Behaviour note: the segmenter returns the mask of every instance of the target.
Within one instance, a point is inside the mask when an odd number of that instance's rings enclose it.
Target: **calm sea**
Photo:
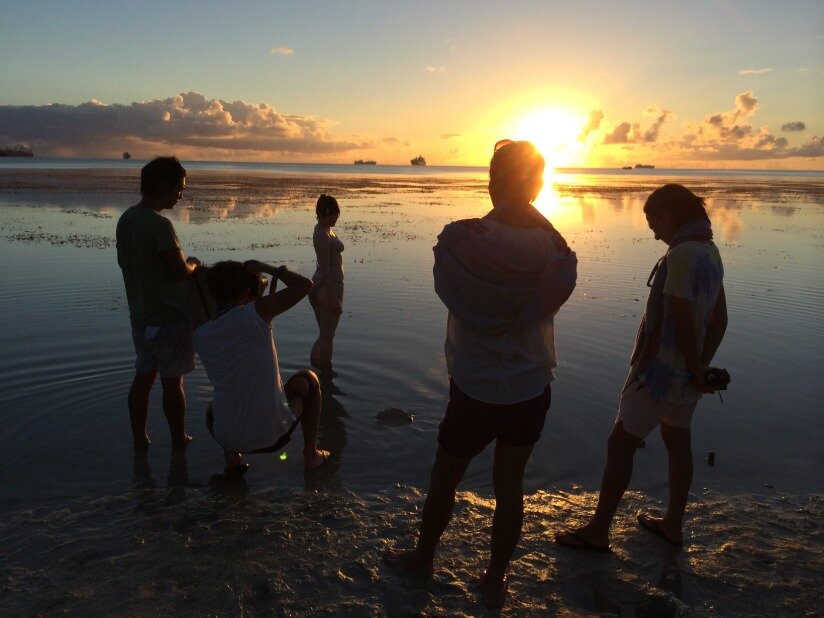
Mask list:
[[[757,491],[768,485],[799,492],[824,490],[821,367],[824,361],[822,238],[824,233],[824,175],[820,172],[636,170],[577,170],[549,176],[538,204],[579,254],[579,282],[575,294],[557,316],[558,368],[549,420],[526,474],[529,490],[573,486],[596,487],[631,344],[645,303],[647,274],[664,249],[649,233],[641,208],[648,192],[664,182],[681,181],[705,196],[725,263],[730,326],[716,362],[730,369],[733,384],[723,398],[706,397],[695,420],[696,485]],[[337,232],[345,244],[346,308],[336,341],[334,380],[324,413],[321,444],[337,453],[328,471],[328,484],[345,487],[378,487],[400,482],[424,487],[435,450],[437,430],[447,396],[447,376],[443,356],[445,313],[431,286],[432,247],[442,226],[453,219],[482,215],[489,207],[484,169],[473,168],[185,162],[189,172],[187,196],[171,214],[186,253],[207,261],[255,258],[289,265],[309,275],[315,269],[311,241],[314,199],[321,192],[337,195],[343,208]],[[0,161],[0,307],[4,326],[0,351],[0,414],[4,447],[0,456],[0,497],[6,510],[83,495],[106,494],[132,482],[133,464],[125,400],[133,364],[126,305],[112,240],[118,215],[136,200],[140,161],[32,160]],[[201,484],[221,468],[220,452],[201,421],[211,388],[200,365],[186,380],[189,427],[195,438],[186,455],[188,479]],[[317,329],[307,302],[275,321],[283,373],[304,367]],[[297,439],[287,449],[287,460],[253,456],[248,481],[252,489],[303,485]],[[664,451],[659,438],[652,435],[636,466],[635,486],[663,495],[666,480]],[[169,463],[168,437],[157,396],[150,411],[151,465],[162,471]],[[469,467],[465,487],[490,492],[490,449]],[[416,415],[411,425],[390,428],[376,421],[377,412],[397,406]],[[716,452],[714,468],[703,462],[709,451]]]
[[[146,456],[133,456],[125,398],[134,367],[128,313],[113,241],[117,216],[138,199],[140,161],[0,160],[0,556],[0,614],[153,615],[186,614],[333,615],[476,615],[476,580],[486,559],[491,511],[491,447],[471,463],[430,584],[421,589],[381,564],[380,553],[387,542],[408,543],[416,528],[448,391],[443,345],[446,312],[432,289],[432,247],[443,224],[489,211],[485,169],[466,168],[183,162],[189,171],[185,199],[169,214],[186,253],[207,261],[255,258],[313,273],[314,202],[320,192],[336,195],[343,209],[336,229],[345,247],[346,305],[335,342],[335,377],[326,383],[319,442],[335,456],[317,473],[302,473],[299,437],[276,456],[251,456],[245,487],[214,482],[223,456],[202,422],[212,390],[200,365],[186,379],[188,429],[195,438],[184,453],[171,451],[158,391],[153,394],[149,424],[153,444]],[[824,173],[812,172],[702,170],[565,170],[548,176],[537,204],[579,254],[577,290],[555,318],[558,366],[549,418],[526,472],[527,516],[509,576],[512,615],[813,615],[821,605],[822,579],[824,348]],[[614,557],[596,558],[555,547],[550,536],[591,513],[630,350],[646,297],[648,271],[665,250],[648,229],[641,207],[650,190],[670,181],[685,183],[705,198],[724,263],[730,325],[715,362],[733,375],[728,392],[701,401],[693,423],[695,477],[684,551],[676,552],[635,525],[635,510],[660,508],[666,498],[666,453],[657,434],[637,453],[631,490],[613,526]],[[318,330],[307,302],[303,302],[274,322],[283,374],[305,367]],[[391,406],[414,413],[411,425],[385,426],[375,416]]]

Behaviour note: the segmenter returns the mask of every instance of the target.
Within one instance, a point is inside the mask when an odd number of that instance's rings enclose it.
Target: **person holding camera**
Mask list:
[[[616,510],[631,478],[634,454],[649,433],[658,425],[668,453],[669,465],[669,501],[663,518],[641,513],[637,517],[640,525],[673,545],[683,545],[683,520],[693,473],[690,426],[693,414],[701,395],[725,388],[729,378],[726,371],[709,366],[723,338],[728,323],[723,278],[724,270],[719,252],[712,240],[711,224],[702,199],[680,184],[668,184],[657,189],[646,200],[644,212],[654,236],[668,245],[667,253],[658,261],[647,282],[650,292],[631,358],[629,372],[621,396],[618,414],[607,444],[607,459],[595,513],[585,526],[556,534],[556,542],[574,549],[609,552],[609,529]]]
[[[331,456],[328,451],[318,449],[316,443],[321,407],[320,385],[316,374],[308,369],[299,371],[282,383],[272,323],[274,317],[290,309],[306,296],[312,287],[310,280],[281,266],[276,268],[253,259],[243,264],[236,261],[222,261],[209,268],[207,275],[208,287],[217,304],[217,318],[201,325],[194,333],[194,345],[214,389],[213,399],[207,411],[207,425],[214,438],[224,449],[226,474],[239,477],[250,467],[242,461],[242,454],[276,452],[287,443],[297,425],[301,424],[304,445],[303,452],[305,467],[310,470],[320,466]],[[263,295],[267,282],[264,273],[272,276],[269,294]],[[276,290],[278,280],[285,284],[285,289]]]

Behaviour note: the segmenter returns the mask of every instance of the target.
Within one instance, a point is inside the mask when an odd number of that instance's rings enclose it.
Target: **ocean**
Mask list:
[[[261,259],[312,275],[314,203],[321,191],[338,197],[343,212],[336,228],[345,248],[346,300],[335,346],[335,373],[324,400],[320,444],[335,455],[317,475],[302,472],[299,438],[283,449],[287,457],[255,456],[242,488],[220,484],[221,451],[202,423],[211,388],[200,364],[186,379],[188,430],[195,438],[183,454],[171,452],[158,394],[152,400],[149,423],[153,443],[146,457],[133,454],[125,398],[134,368],[127,307],[113,246],[118,214],[138,200],[140,161],[0,159],[0,310],[4,325],[0,348],[0,401],[4,449],[0,458],[0,551],[4,556],[0,610],[16,613],[151,613],[162,612],[390,615],[475,613],[473,579],[483,566],[491,509],[491,447],[473,461],[462,484],[457,515],[446,536],[433,584],[420,590],[379,564],[383,543],[409,537],[417,523],[447,396],[443,343],[446,314],[432,288],[432,247],[442,226],[455,219],[482,216],[489,208],[485,168],[188,162],[186,197],[169,215],[186,253],[210,263],[223,259]],[[579,254],[579,286],[555,319],[558,359],[551,411],[526,473],[527,511],[525,534],[512,566],[510,612],[547,613],[779,614],[813,612],[822,593],[824,542],[822,538],[824,355],[824,172],[751,170],[601,170],[558,170],[547,175],[537,204]],[[681,182],[705,198],[724,263],[730,324],[715,363],[729,369],[733,380],[723,399],[708,395],[700,404],[692,427],[696,470],[684,552],[669,554],[635,527],[631,509],[660,507],[666,496],[666,455],[659,436],[653,433],[637,456],[631,492],[616,521],[613,558],[571,556],[551,543],[551,533],[586,517],[594,501],[632,341],[645,304],[647,275],[665,247],[651,236],[641,209],[648,193],[665,182]],[[283,374],[305,367],[317,326],[306,301],[274,322]],[[390,406],[413,413],[413,423],[390,427],[376,416]]]

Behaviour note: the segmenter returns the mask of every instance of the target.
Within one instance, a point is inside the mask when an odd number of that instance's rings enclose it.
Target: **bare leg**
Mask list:
[[[322,401],[319,382],[315,373],[307,370],[291,377],[287,382],[293,387],[300,397],[307,397],[314,389],[316,393],[307,409],[303,409],[300,416],[300,420],[304,444],[303,454],[306,468],[311,469],[321,466],[330,456],[329,451],[317,449],[316,444]],[[312,380],[314,384],[310,385],[308,380]]]
[[[161,378],[161,382],[163,389],[163,410],[167,420],[172,440],[173,446],[178,448],[185,447],[192,437],[185,433],[185,421],[186,401],[183,389],[183,376],[176,377]]]
[[[609,547],[609,531],[614,515],[631,478],[635,451],[641,445],[641,440],[623,430],[623,422],[618,422],[614,427],[608,439],[608,456],[603,475],[596,511],[589,523],[580,529],[566,533],[561,533],[555,538],[577,535],[596,547]]]
[[[147,448],[150,442],[147,432],[147,420],[150,392],[157,375],[156,371],[136,372],[128,394],[128,402],[134,447],[136,449]]]
[[[310,352],[310,360],[313,366],[319,367],[331,364],[333,353],[333,339],[341,316],[334,307],[323,300],[324,294],[320,293],[310,296],[310,300],[319,328],[319,335]]]
[[[439,446],[431,473],[430,486],[423,511],[419,537],[415,549],[406,551],[389,549],[384,553],[384,560],[388,565],[400,568],[414,575],[421,576],[429,576],[432,572],[435,551],[440,538],[450,521],[454,505],[456,488],[463,476],[471,460],[452,456]]]
[[[309,298],[311,307],[312,307],[319,330],[319,335],[311,348],[310,357],[310,363],[315,367],[319,366],[322,362],[321,359],[323,351],[322,346],[321,333],[323,332],[322,321],[322,316],[323,308],[316,294],[310,293]]]
[[[491,608],[499,607],[503,604],[505,574],[513,553],[521,534],[523,519],[523,477],[526,465],[533,449],[533,445],[522,447],[511,446],[497,442],[495,450],[493,469],[493,480],[496,502],[493,520],[490,561],[482,582],[483,590],[482,600],[484,605]]]
[[[693,464],[691,448],[691,435],[690,428],[683,428],[675,427],[661,423],[660,428],[661,434],[668,451],[669,461],[669,498],[667,511],[663,519],[655,519],[659,528],[669,539],[676,543],[683,543],[683,520],[693,475]]]

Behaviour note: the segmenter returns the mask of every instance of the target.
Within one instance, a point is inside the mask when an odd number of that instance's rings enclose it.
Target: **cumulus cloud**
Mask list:
[[[672,116],[672,111],[664,109],[663,110],[654,105],[652,105],[645,110],[645,114],[648,115],[656,116],[656,119],[649,129],[645,131],[642,137],[642,141],[648,143],[656,142],[659,137],[661,128],[668,118]]]
[[[629,122],[622,122],[614,128],[612,132],[606,135],[603,143],[606,145],[623,144],[629,143],[631,140],[629,136],[632,126]]]
[[[617,125],[613,130],[605,136],[603,143],[607,145],[643,143],[653,143],[658,141],[662,127],[667,120],[672,114],[671,110],[661,109],[654,105],[650,105],[643,113],[648,116],[656,116],[652,124],[648,129],[642,131],[640,123],[635,123],[623,122]]]
[[[330,133],[332,122],[310,116],[284,114],[264,103],[249,104],[242,101],[230,102],[218,99],[208,99],[195,91],[168,98],[128,104],[104,104],[95,100],[78,105],[55,104],[40,106],[0,106],[0,141],[25,141],[40,155],[56,154],[63,156],[108,156],[125,148],[124,144],[134,151],[144,147],[154,154],[160,148],[170,151],[179,148],[193,152],[212,149],[228,153],[257,152],[264,156],[280,154],[305,154],[320,155],[338,153],[372,146],[335,139]]]
[[[583,127],[578,137],[580,142],[585,142],[590,133],[599,129],[601,122],[604,118],[604,114],[602,110],[591,110],[587,124]]]
[[[772,68],[759,68],[755,69],[743,69],[738,71],[738,74],[743,76],[746,75],[758,75],[772,72],[775,70]]]
[[[441,66],[435,66],[427,65],[424,70],[429,73],[433,74],[438,73],[444,73],[446,72],[446,68]]]
[[[274,47],[269,50],[272,55],[294,56],[295,52],[292,48],[288,47]]]
[[[819,157],[824,155],[821,139],[817,137],[810,138],[802,146],[791,147],[787,138],[773,135],[767,126],[762,126],[756,130],[751,121],[759,106],[758,101],[751,90],[738,95],[735,100],[735,107],[728,111],[709,114],[700,124],[682,138],[678,146],[684,150],[686,158],[717,160],[756,160],[798,157]],[[782,124],[782,131],[801,131],[807,128],[801,120]]]
[[[704,118],[704,128],[722,140],[728,142],[735,142],[743,139],[753,134],[753,128],[747,119],[758,110],[758,102],[752,91],[747,91],[736,96],[734,109],[724,112],[712,113]]]

